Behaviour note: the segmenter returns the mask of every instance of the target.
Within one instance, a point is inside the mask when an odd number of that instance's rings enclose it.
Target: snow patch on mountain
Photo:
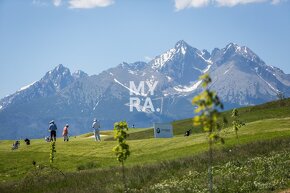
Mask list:
[[[193,67],[193,69],[194,69],[202,73],[203,73],[203,70],[199,69],[200,68]]]
[[[94,107],[93,110],[95,110],[98,105],[100,101],[97,101],[97,102]]]
[[[167,78],[169,82],[173,80],[172,79],[170,76],[166,76],[166,78]]]
[[[201,72],[206,73],[207,73],[211,67],[211,65],[209,65]]]
[[[158,57],[157,57],[153,60],[154,62],[152,66],[152,69],[158,69],[163,67],[165,63],[171,59],[172,59],[172,58],[176,52],[176,50],[177,49],[173,48],[171,49],[165,53],[161,55]]]
[[[197,55],[205,61],[210,64],[214,63],[209,59],[205,59],[203,56],[203,53],[201,54],[200,55],[197,51]]]
[[[164,93],[163,96],[166,97],[169,95],[168,93]]]
[[[233,65],[229,67],[223,74],[225,75],[230,71],[233,66]]]
[[[224,73],[224,75],[228,73],[230,70],[231,69],[227,69]]]
[[[136,91],[131,89],[125,85],[123,84],[115,78],[114,77],[114,81],[118,84],[125,88],[131,92],[139,96],[147,96],[145,94],[137,92]]]
[[[259,78],[263,80],[274,92],[278,93],[280,91],[276,89],[268,82],[258,74],[257,74]]]
[[[18,91],[22,91],[27,89],[36,83],[38,81],[34,81],[34,82],[30,84],[20,88]]]
[[[128,70],[129,73],[133,75],[137,75],[136,71]]]
[[[202,70],[198,68],[194,67],[192,68],[202,73],[204,73],[208,72],[211,67],[211,65],[209,65],[204,69]]]
[[[179,92],[191,92],[197,89],[199,85],[200,85],[202,81],[200,79],[199,81],[190,86],[184,86],[178,85],[180,86],[175,86],[174,89],[175,90]]]
[[[260,75],[259,75],[257,66],[255,69],[257,76],[267,84],[275,93],[279,93],[280,91],[276,89],[268,82]]]
[[[186,48],[185,47],[181,47],[181,52],[184,56],[186,53]]]
[[[78,70],[71,75],[76,79],[87,77],[88,77],[88,74],[80,70]],[[63,74],[64,75],[65,75],[64,71]]]

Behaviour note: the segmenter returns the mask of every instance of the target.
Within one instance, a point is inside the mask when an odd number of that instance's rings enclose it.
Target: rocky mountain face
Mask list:
[[[214,81],[209,87],[217,92],[227,109],[235,107],[258,104],[277,99],[277,93],[282,92],[286,96],[290,96],[290,75],[275,67],[269,66],[252,51],[247,47],[231,43],[221,49],[216,48],[210,53],[206,50],[199,50],[192,47],[183,41],[179,41],[173,48],[158,56],[149,62],[122,63],[99,74],[90,76],[80,70],[72,74],[69,69],[61,65],[46,73],[42,79],[21,89],[15,93],[0,100],[0,139],[14,139],[28,137],[42,137],[48,134],[48,123],[51,119],[55,120],[59,128],[59,135],[65,123],[71,124],[70,131],[71,135],[74,135],[91,131],[91,122],[95,117],[100,120],[102,129],[112,129],[114,121],[126,120],[137,127],[151,126],[153,122],[167,122],[178,119],[193,117],[193,108],[190,100],[201,91],[201,82],[197,77],[208,72]]]

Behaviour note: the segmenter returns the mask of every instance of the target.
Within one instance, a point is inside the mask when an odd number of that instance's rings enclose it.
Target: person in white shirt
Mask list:
[[[100,134],[100,124],[98,120],[96,119],[94,119],[92,126],[92,127],[94,130],[95,140],[97,141],[101,141]]]

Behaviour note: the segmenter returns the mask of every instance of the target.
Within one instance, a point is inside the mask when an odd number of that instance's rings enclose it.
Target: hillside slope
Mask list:
[[[198,132],[188,137],[183,136],[184,130],[190,122],[190,120],[174,121],[175,137],[167,139],[158,139],[152,138],[152,129],[145,129],[141,130],[135,129],[130,129],[130,137],[128,141],[131,151],[131,155],[126,164],[130,165],[154,163],[166,160],[172,160],[200,153],[207,149],[205,134]],[[281,107],[280,101],[264,104],[259,106],[240,109],[241,115],[241,119],[246,122],[246,126],[241,128],[239,132],[240,137],[239,142],[242,144],[254,141],[266,140],[278,138],[290,138],[290,114],[289,109],[290,100],[286,99]],[[63,142],[61,138],[58,139],[56,146],[57,151],[55,165],[63,171],[75,171],[84,166],[90,164],[97,168],[106,168],[118,165],[114,157],[112,149],[117,143],[111,140],[97,143],[87,135],[81,136],[71,137],[68,143]],[[41,139],[31,140],[31,146],[26,146],[22,141],[19,150],[11,151],[12,141],[0,141],[0,157],[2,161],[0,164],[0,179],[4,181],[22,177],[32,166],[31,164],[33,160],[40,164],[48,165],[49,161],[49,156],[50,144]],[[222,134],[226,140],[225,146],[228,147],[237,143],[233,132],[230,127]],[[114,133],[107,131],[102,132],[110,139]],[[217,147],[221,147],[220,143]],[[229,115],[229,112],[224,113]]]
[[[290,98],[282,100],[274,101],[255,106],[239,108],[239,118],[246,123],[251,122],[267,119],[284,118],[290,117]],[[194,134],[203,132],[202,128],[193,127],[192,118],[187,119],[179,120],[172,122],[173,128],[173,132],[175,136],[180,135],[184,135],[185,131],[190,130]],[[149,129],[138,132],[130,134],[129,140],[138,139],[146,139],[154,137],[154,133],[153,129]],[[232,120],[231,116],[232,110],[229,110],[221,113],[222,116],[225,116],[229,123],[226,127],[231,127]],[[112,137],[109,137],[105,140],[112,140]]]

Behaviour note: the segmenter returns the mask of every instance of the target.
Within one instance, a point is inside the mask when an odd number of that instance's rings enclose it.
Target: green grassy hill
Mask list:
[[[249,107],[239,108],[239,111],[240,119],[245,122],[250,122],[267,119],[280,118],[290,117],[290,99],[286,99],[282,101],[275,101],[256,106]],[[173,126],[173,132],[175,136],[180,135],[184,135],[185,131],[191,129],[192,133],[200,133],[204,131],[200,128],[193,127],[192,121],[192,117],[188,119],[174,121],[172,124]],[[148,130],[143,130],[139,132],[132,133],[129,138],[130,139],[147,139],[152,138],[154,137],[154,133],[153,129],[146,129]],[[229,128],[231,125],[232,120],[231,115],[231,110],[222,113],[222,115],[226,117],[229,123]],[[108,140],[113,140],[112,136],[111,138],[107,139]]]
[[[49,168],[49,158],[50,144],[41,139],[31,140],[31,146],[26,146],[22,141],[19,149],[11,151],[12,141],[0,141],[0,192],[20,192],[24,190],[28,192],[122,192],[119,165],[111,149],[117,144],[113,139],[113,131],[102,131],[104,141],[99,143],[94,141],[90,134],[86,134],[72,138],[67,143],[58,138],[56,145],[56,157],[54,167],[63,172],[64,176],[56,170],[52,172]],[[242,166],[246,172],[251,169],[247,163],[251,163],[253,168],[256,165],[262,168],[260,172],[265,172],[263,164],[268,162],[269,172],[262,175],[267,176],[278,176],[282,179],[274,179],[269,182],[265,179],[257,179],[257,183],[268,182],[263,185],[247,184],[243,192],[266,192],[261,190],[276,190],[283,188],[290,187],[290,163],[290,99],[286,100],[268,103],[259,106],[240,108],[240,119],[246,122],[246,126],[241,128],[239,132],[239,142],[237,141],[233,132],[230,127],[224,130],[222,134],[227,142],[223,145],[216,143],[215,164],[218,171],[224,171],[226,179],[221,179],[222,174],[215,173],[220,187],[230,188],[226,190],[217,189],[217,191],[230,192],[240,192],[230,189],[242,184],[231,185],[229,181],[231,177],[225,173],[236,171]],[[206,190],[206,157],[207,146],[206,137],[199,129],[193,129],[193,134],[187,138],[183,136],[185,130],[192,128],[191,118],[173,122],[174,137],[169,139],[153,139],[153,129],[129,129],[130,136],[128,142],[130,146],[131,154],[126,163],[128,179],[128,187],[131,192],[194,192],[194,183],[201,186],[196,188]],[[248,183],[258,176],[253,174],[245,174],[245,176],[236,176],[238,182],[242,180]],[[178,190],[178,186],[173,183],[183,184],[191,190]],[[278,167],[273,169],[272,160],[281,163]],[[231,123],[229,111],[223,113]],[[280,165],[283,169],[276,175],[270,172],[279,171]],[[198,179],[190,184],[187,179]],[[35,160],[37,167],[31,165]],[[56,179],[55,186],[51,185]],[[240,163],[235,164],[236,160]],[[98,178],[99,182],[95,182]]]
[[[239,108],[239,111],[240,119],[246,122],[250,122],[267,119],[280,118],[290,117],[290,99],[285,99],[281,101],[275,101],[256,106],[247,107],[241,108]],[[174,132],[176,134],[181,134],[185,131],[192,128],[193,133],[197,133],[202,132],[202,130],[198,128],[194,128],[192,125],[192,119],[190,118],[191,119],[186,119],[173,122]],[[231,115],[231,110],[222,113],[222,115],[226,117],[230,124],[232,122]]]

